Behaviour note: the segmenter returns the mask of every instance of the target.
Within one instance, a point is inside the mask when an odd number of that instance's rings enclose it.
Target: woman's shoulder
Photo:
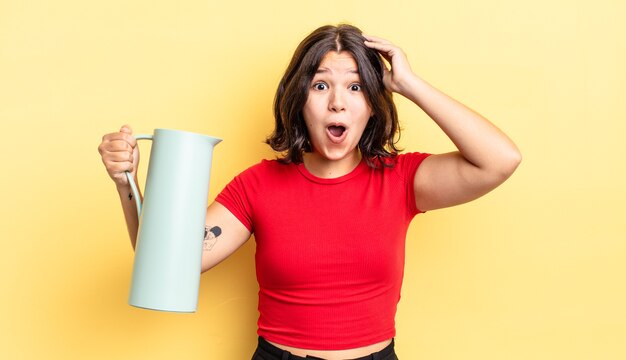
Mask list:
[[[382,158],[380,161],[384,164],[384,168],[392,169],[396,167],[402,167],[415,162],[420,163],[427,157],[431,154],[429,153],[417,152],[413,152],[399,153],[395,155],[386,158]]]
[[[400,161],[412,161],[416,160],[420,161],[424,159],[430,155],[430,153],[420,152],[415,151],[411,152],[401,153],[395,156]]]
[[[287,164],[277,159],[263,159],[257,163],[250,166],[239,174],[239,176],[248,177],[270,177],[281,176],[287,172],[292,171],[296,167],[292,164]]]

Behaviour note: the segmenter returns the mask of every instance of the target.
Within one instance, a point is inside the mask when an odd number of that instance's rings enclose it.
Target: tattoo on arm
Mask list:
[[[211,251],[212,249],[216,243],[219,236],[221,235],[222,231],[220,227],[218,226],[207,226],[209,225],[205,226],[205,230],[203,244],[203,250],[206,251]]]
[[[128,197],[130,201],[131,199],[132,201],[133,195],[132,197],[132,193],[129,193]]]

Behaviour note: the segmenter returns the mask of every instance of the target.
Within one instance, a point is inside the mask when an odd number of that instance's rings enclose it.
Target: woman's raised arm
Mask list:
[[[384,83],[389,90],[400,94],[412,101],[431,117],[457,147],[457,152],[429,156],[421,165],[414,178],[414,184],[417,208],[424,211],[451,206],[467,202],[477,198],[492,190],[505,181],[515,170],[521,161],[521,153],[513,142],[503,132],[482,116],[438,90],[414,74],[402,50],[384,39],[367,36],[366,45],[379,51],[392,67],[385,71]]]

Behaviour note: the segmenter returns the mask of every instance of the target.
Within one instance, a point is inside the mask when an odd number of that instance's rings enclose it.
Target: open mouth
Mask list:
[[[344,133],[346,129],[344,126],[338,125],[332,125],[328,127],[328,130],[331,136],[335,138],[341,138]]]

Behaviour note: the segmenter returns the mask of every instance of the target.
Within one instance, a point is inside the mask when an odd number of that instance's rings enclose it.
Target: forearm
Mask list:
[[[135,248],[138,230],[138,224],[139,222],[137,210],[136,201],[132,192],[131,187],[128,185],[124,187],[118,187],[117,190],[120,198],[127,227],[128,232],[133,249]],[[141,190],[139,188],[140,195],[140,200],[142,200]]]
[[[477,113],[443,93],[417,76],[412,76],[404,83],[402,94],[416,104],[429,115],[451,140],[465,159],[470,163],[480,169],[488,172],[510,174],[520,162],[521,156],[515,144],[501,131],[489,121]]]

